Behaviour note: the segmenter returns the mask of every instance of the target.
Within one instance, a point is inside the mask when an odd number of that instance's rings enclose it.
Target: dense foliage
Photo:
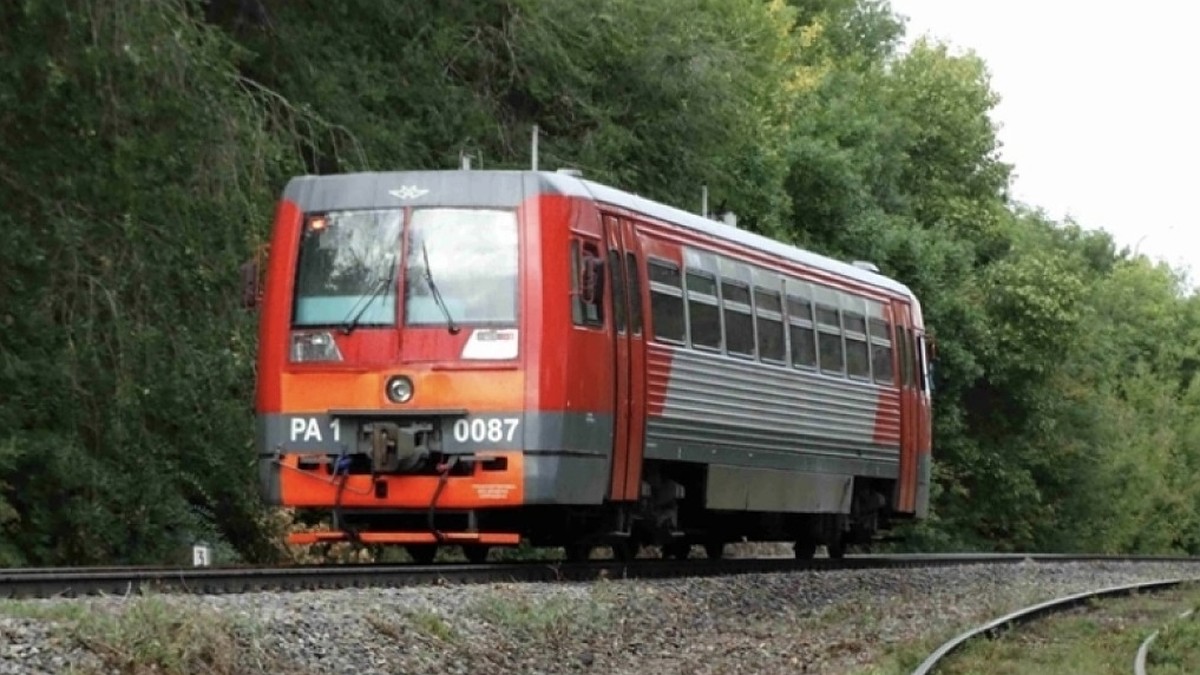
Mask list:
[[[1012,202],[990,111],[997,99],[980,59],[920,40],[901,51],[904,27],[884,0],[526,0],[407,3],[366,0],[13,0],[0,6],[0,364],[0,564],[167,561],[197,538],[219,543],[224,555],[254,560],[274,556],[273,532],[254,492],[252,437],[254,318],[238,308],[238,267],[265,238],[276,195],[288,176],[303,172],[450,167],[466,152],[484,167],[527,166],[529,129],[540,125],[542,167],[580,166],[591,176],[696,211],[705,184],[714,206],[736,211],[743,225],[840,257],[871,260],[918,292],[937,338],[934,518],[914,532],[913,546],[1020,550],[1200,551],[1200,387],[1196,386],[1200,309],[1178,272],[1116,248],[1111,238]]]

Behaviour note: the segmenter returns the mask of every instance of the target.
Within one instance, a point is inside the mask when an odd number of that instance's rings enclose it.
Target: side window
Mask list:
[[[635,335],[641,335],[643,327],[643,312],[639,269],[636,256],[632,253],[626,252],[626,268],[629,291],[631,316],[630,321],[631,332]]]
[[[813,368],[817,366],[816,341],[814,328],[812,304],[805,286],[789,281],[786,302],[791,348],[791,362],[793,366]]]
[[[570,243],[571,290],[572,304],[572,320],[575,325],[593,327],[604,326],[603,306],[604,282],[605,270],[598,243],[573,239]]]
[[[716,280],[714,275],[708,272],[697,270],[687,270],[686,277],[689,325],[692,346],[717,350],[721,349],[721,321],[716,290]]]
[[[918,355],[921,368],[920,387],[922,392],[932,391],[932,371],[929,359],[929,352],[927,336],[923,333],[918,336]]]
[[[612,275],[612,303],[614,322],[616,329],[619,333],[624,333],[626,328],[627,298],[625,294],[624,271],[619,251],[611,248],[608,255],[609,269]]]
[[[650,292],[651,316],[651,329],[656,340],[666,342],[684,344],[686,340],[686,327],[684,307],[684,294],[679,266],[669,262],[650,259],[647,266]]]
[[[893,362],[893,352],[891,338],[892,333],[890,324],[882,318],[871,318],[869,324],[871,343],[871,350],[872,364],[875,382],[889,385],[894,384]]]
[[[901,379],[903,386],[910,387],[915,384],[915,376],[913,364],[913,349],[910,332],[907,327],[899,326],[897,332],[900,344],[900,353]]]
[[[824,291],[828,298],[821,298],[816,304],[816,312],[818,328],[818,349],[820,369],[823,373],[838,374],[845,374],[845,358],[843,348],[840,319],[840,308],[833,304],[836,295],[829,291]]]
[[[744,282],[723,278],[721,284],[726,346],[728,353],[735,355],[755,357],[755,339],[749,285]]]
[[[770,289],[758,286],[754,287],[758,354],[763,361],[783,363],[786,355],[786,345],[782,309],[781,294],[778,289]]]
[[[869,380],[871,376],[871,363],[867,332],[867,322],[862,310],[864,306],[862,299],[852,298],[843,311],[843,324],[845,332],[846,366],[847,374],[852,377]]]
[[[908,329],[909,335],[910,347],[912,354],[913,379],[912,384],[923,391],[925,386],[924,375],[924,362],[919,347],[920,338],[915,329]]]

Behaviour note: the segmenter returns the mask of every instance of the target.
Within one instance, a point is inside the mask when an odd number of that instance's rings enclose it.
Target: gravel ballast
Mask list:
[[[130,626],[170,623],[166,631],[191,648],[224,625],[233,635],[198,658],[223,662],[218,672],[371,673],[596,673],[665,675],[671,673],[854,673],[885,661],[904,646],[919,657],[955,633],[1022,606],[1081,591],[1157,579],[1200,576],[1200,563],[1022,563],[1016,564],[748,575],[735,577],[555,584],[504,584],[203,596],[174,596],[0,602],[0,675],[69,672],[136,672],[133,663],[162,645],[131,628],[113,629],[114,617],[137,612]],[[191,626],[189,617],[203,617],[202,625]]]

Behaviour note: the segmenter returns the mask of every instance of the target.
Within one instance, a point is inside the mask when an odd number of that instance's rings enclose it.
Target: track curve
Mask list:
[[[971,629],[954,637],[940,646],[913,671],[911,675],[928,675],[944,664],[946,658],[969,642],[980,637],[992,638],[1007,628],[1028,623],[1034,620],[1071,609],[1093,599],[1120,596],[1140,592],[1165,590],[1177,587],[1182,584],[1200,581],[1200,577],[1184,577],[1125,585],[1079,593],[1051,600],[1018,610]],[[1143,560],[1140,558],[1129,558],[1129,560]]]
[[[1161,629],[1153,632],[1140,645],[1134,661],[1134,671],[1135,675],[1147,675],[1146,666],[1150,647],[1160,634]],[[1187,618],[1193,614],[1194,610],[1190,609],[1181,613],[1176,620],[1182,620]]]

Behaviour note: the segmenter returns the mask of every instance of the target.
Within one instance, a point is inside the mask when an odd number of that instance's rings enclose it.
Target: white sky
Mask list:
[[[1140,3],[1070,0],[890,0],[895,12],[907,18],[908,40],[927,34],[962,51],[973,50],[985,61],[992,76],[991,87],[1002,99],[991,116],[998,123],[1003,161],[1014,165],[1013,198],[1042,209],[1059,221],[1069,215],[1084,228],[1108,230],[1117,242],[1187,270],[1193,282],[1200,276],[1200,221],[1193,194],[1200,172],[1200,50],[1200,4],[1184,0],[1145,0]]]

